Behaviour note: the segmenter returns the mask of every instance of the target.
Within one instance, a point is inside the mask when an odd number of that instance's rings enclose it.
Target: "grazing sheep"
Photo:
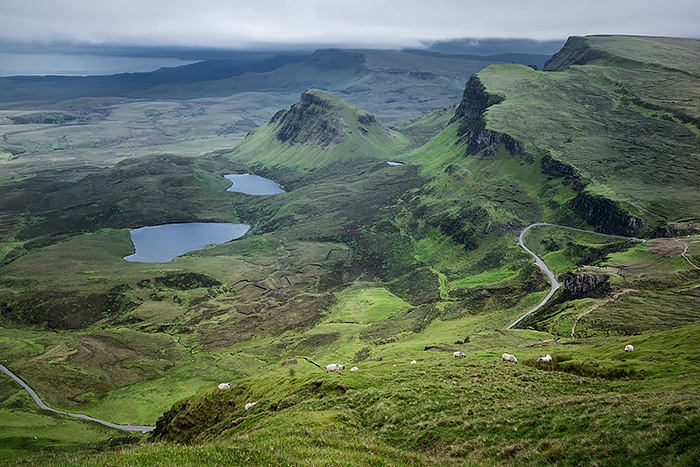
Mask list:
[[[624,351],[627,352],[632,352],[634,350],[633,346],[628,344],[628,345],[625,346]]]
[[[462,358],[467,356],[462,352],[461,351],[453,352],[454,358]]]
[[[551,355],[548,354],[544,357],[539,357],[537,360],[537,362],[551,362],[552,360],[552,359]]]
[[[326,372],[329,373],[331,372],[344,370],[346,368],[342,365],[338,364],[331,364],[326,367]]]
[[[505,352],[502,356],[503,361],[511,362],[513,363],[517,363],[517,358],[514,356],[510,354],[506,353]]]
[[[410,363],[412,364],[416,364],[417,363],[416,360],[412,360]]]
[[[253,402],[251,403],[247,403],[245,406],[245,410],[247,411],[256,405],[257,405],[257,402]]]
[[[218,385],[218,389],[222,391],[230,389],[231,386],[230,383],[222,383]]]
[[[349,370],[352,371],[356,371],[360,369],[357,367],[353,367]]]

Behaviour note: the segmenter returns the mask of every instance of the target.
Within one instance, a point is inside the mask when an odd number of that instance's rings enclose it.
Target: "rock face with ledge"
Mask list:
[[[502,142],[511,155],[518,156],[530,163],[534,162],[534,158],[523,150],[523,144],[506,134],[486,129],[484,114],[488,108],[503,101],[503,97],[496,94],[488,93],[477,75],[472,75],[466,85],[462,100],[456,110],[451,122],[460,121],[458,135],[461,141],[467,141],[465,156],[474,155],[484,150],[491,149]]]
[[[343,141],[344,129],[344,123],[337,111],[343,108],[333,104],[318,92],[308,90],[301,95],[299,103],[295,104],[287,111],[281,111],[273,116],[272,122],[277,122],[279,127],[276,137],[279,141],[286,142],[291,145],[315,143],[323,147],[333,144],[339,144]]]

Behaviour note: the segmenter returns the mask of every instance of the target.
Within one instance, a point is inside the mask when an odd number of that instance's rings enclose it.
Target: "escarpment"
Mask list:
[[[365,55],[359,52],[335,49],[330,49],[326,50],[319,50],[314,53],[309,58],[307,62],[311,65],[322,70],[334,70],[341,69],[360,68],[365,65]]]
[[[543,71],[563,71],[574,65],[582,65],[594,60],[606,57],[606,54],[602,51],[592,49],[584,37],[576,36],[569,37],[563,48],[549,59],[545,64]]]
[[[594,227],[598,232],[627,236],[640,236],[645,232],[646,220],[630,214],[628,209],[620,203],[601,196],[590,195],[584,189],[590,181],[575,167],[566,161],[554,157],[550,151],[539,156],[539,164],[545,176],[566,180],[567,184],[573,182],[572,187],[576,195],[567,202],[566,206],[578,217]],[[534,163],[536,158],[526,150],[523,142],[505,133],[487,129],[486,115],[489,108],[504,101],[502,96],[488,91],[478,75],[473,75],[466,84],[462,100],[456,110],[451,123],[459,122],[457,133],[459,143],[465,143],[465,157],[480,154],[484,156],[493,155],[496,146],[501,145],[512,156],[516,156],[528,164]],[[576,50],[588,47],[584,41],[580,44],[572,37],[572,45],[568,48]],[[567,55],[567,63],[572,63],[575,57]],[[461,237],[459,243],[466,243]]]
[[[472,75],[466,85],[462,100],[458,106],[450,123],[460,121],[460,126],[457,133],[460,142],[467,141],[465,156],[474,155],[488,148],[502,143],[511,155],[521,157],[530,162],[534,162],[534,158],[525,152],[522,143],[505,134],[487,129],[484,114],[488,108],[503,101],[503,97],[496,94],[488,93],[477,75]]]
[[[606,198],[590,195],[584,192],[582,192],[568,202],[568,206],[580,217],[592,225],[596,231],[624,236],[636,236],[641,234],[645,225],[645,220],[630,215],[625,212],[613,201]]]

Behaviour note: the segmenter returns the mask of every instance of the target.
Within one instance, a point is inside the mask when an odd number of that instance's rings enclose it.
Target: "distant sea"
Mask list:
[[[29,54],[0,52],[0,76],[31,75],[53,75],[74,76],[105,75],[128,72],[147,72],[156,70],[163,67],[174,67],[189,64],[195,62],[171,58],[149,57],[108,56],[81,54],[72,55],[68,54]]]

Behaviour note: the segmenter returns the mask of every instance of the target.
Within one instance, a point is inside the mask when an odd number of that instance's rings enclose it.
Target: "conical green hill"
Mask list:
[[[287,110],[283,110],[274,115],[268,124],[250,133],[234,150],[231,155],[237,160],[251,164],[269,167],[292,167],[306,171],[311,171],[331,165],[349,165],[368,160],[383,160],[390,159],[406,145],[406,139],[384,127],[370,114],[354,107],[331,93],[315,89],[308,90],[301,94],[300,101]]]

